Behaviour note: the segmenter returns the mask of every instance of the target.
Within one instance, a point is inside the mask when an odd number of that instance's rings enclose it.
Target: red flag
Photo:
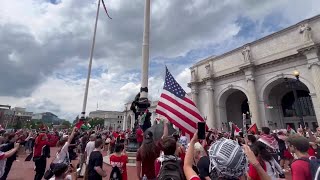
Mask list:
[[[177,82],[166,67],[166,73],[164,87],[158,103],[156,109],[156,113],[160,115],[164,116],[172,123],[181,130],[192,137],[194,133],[197,129],[197,122],[204,122],[204,120],[200,113],[195,104],[188,95]]]
[[[258,129],[256,124],[255,123],[246,131],[249,133],[258,134]]]
[[[238,136],[241,130],[237,127],[237,124],[236,126],[233,122],[232,127],[234,130],[234,136]]]
[[[76,126],[79,130],[81,127],[84,123],[84,121],[80,120],[75,124],[75,128]]]

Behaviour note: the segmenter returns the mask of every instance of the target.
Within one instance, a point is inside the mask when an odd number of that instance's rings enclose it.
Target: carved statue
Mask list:
[[[210,64],[208,64],[205,66],[206,70],[206,76],[209,77],[210,77],[211,73]]]
[[[244,58],[245,63],[246,62],[251,62],[251,59],[250,48],[251,47],[247,46],[242,50],[242,54]]]
[[[303,41],[305,42],[309,42],[311,41],[312,43],[311,30],[312,30],[308,23],[301,25],[300,28],[300,34],[303,34]]]
[[[196,76],[195,78],[196,74],[195,76],[195,70],[193,70],[195,69],[191,70],[191,81],[194,82],[196,81]]]

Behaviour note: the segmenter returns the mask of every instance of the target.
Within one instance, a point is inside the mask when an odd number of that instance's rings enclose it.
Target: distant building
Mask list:
[[[123,129],[123,119],[124,117],[123,112],[115,111],[110,111],[96,110],[98,111],[93,111],[89,113],[89,118],[99,118],[104,119],[104,126],[108,128],[111,127],[114,129],[119,129],[117,128]]]
[[[10,118],[10,116],[8,116],[8,111],[10,111],[11,107],[12,106],[7,105],[0,105],[0,124],[3,126],[5,126],[5,124]]]
[[[11,113],[9,114],[11,115],[13,111],[13,115],[16,116],[14,117],[19,119],[21,120],[28,121],[26,120],[31,120],[33,115],[33,112],[28,112],[27,113],[26,108],[17,107],[13,108],[12,107],[11,112],[7,112],[9,113],[7,114]]]
[[[37,120],[38,120],[49,123],[57,123],[61,121],[60,117],[59,119],[58,116],[50,112],[45,112],[43,113],[37,113],[32,116],[32,119]]]

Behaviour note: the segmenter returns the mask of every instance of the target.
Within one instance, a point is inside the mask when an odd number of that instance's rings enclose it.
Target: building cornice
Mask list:
[[[320,48],[320,43],[316,43],[318,44],[313,44],[299,49],[297,50],[299,54],[303,54],[309,51],[314,50],[319,50]]]
[[[320,15],[319,15],[312,17],[299,22],[294,25],[288,27],[276,32],[266,36],[262,38],[247,44],[245,44],[237,48],[222,54],[217,56],[211,56],[202,60],[201,60],[189,69],[194,69],[195,67],[200,66],[207,63],[211,61],[215,61],[235,52],[240,51],[245,47],[249,45],[250,46],[251,46],[265,40],[270,39],[295,28],[299,28],[300,25],[306,23],[308,23],[315,20],[320,18]]]

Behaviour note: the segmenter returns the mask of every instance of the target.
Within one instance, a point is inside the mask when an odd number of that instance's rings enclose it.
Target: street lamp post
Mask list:
[[[294,69],[293,74],[295,76],[296,80],[292,81],[289,81],[288,78],[285,78],[285,81],[289,84],[289,88],[293,91],[294,99],[295,105],[294,103],[296,113],[299,118],[300,123],[303,129],[305,128],[305,125],[302,112],[300,101],[298,97],[297,89],[296,88],[300,82],[300,72]]]

